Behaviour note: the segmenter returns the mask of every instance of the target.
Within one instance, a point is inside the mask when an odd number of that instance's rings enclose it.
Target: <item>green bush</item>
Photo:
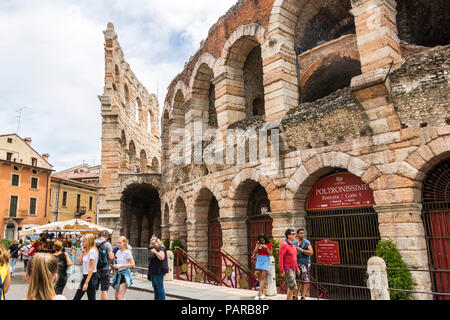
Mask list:
[[[4,239],[0,239],[0,241],[7,250],[8,250],[11,245],[12,245],[12,241],[10,240]]]
[[[174,264],[176,267],[178,260],[178,254],[175,250],[176,247],[178,247],[184,250],[185,250],[183,243],[179,240],[177,239],[172,242],[171,250],[174,254]]]
[[[393,241],[389,240],[383,240],[378,243],[376,251],[376,256],[380,257],[386,262],[389,287],[390,289],[409,290],[413,290],[413,280],[410,272],[406,270],[402,270],[398,271],[388,269],[407,269],[407,265],[403,260],[398,250],[396,245]],[[394,291],[390,291],[391,300],[411,300],[411,293],[405,292]]]
[[[280,245],[276,240],[272,239],[271,238],[270,242],[273,246],[273,254],[275,261],[276,280],[277,287],[279,284],[280,277],[279,274],[279,263],[278,265],[279,257],[279,249]]]
[[[165,239],[167,240],[163,241],[164,247],[167,249],[165,250],[170,250],[170,241],[169,239]]]

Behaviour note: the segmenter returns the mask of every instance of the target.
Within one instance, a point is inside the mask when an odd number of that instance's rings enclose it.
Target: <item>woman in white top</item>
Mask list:
[[[58,265],[58,261],[56,257],[50,254],[36,253],[31,259],[27,266],[25,277],[29,284],[26,300],[67,300],[64,296],[55,294],[54,284],[57,278]]]
[[[116,259],[117,263],[113,267],[116,271],[112,280],[112,284],[115,290],[115,300],[123,300],[127,287],[130,287],[133,283],[130,268],[134,268],[135,264],[131,251],[129,250],[128,239],[125,237],[120,237],[118,241],[118,245],[119,249],[116,253]]]
[[[95,239],[92,234],[88,234],[82,238],[82,254],[78,261],[78,265],[82,264],[83,275],[83,279],[80,285],[80,287],[77,291],[74,300],[81,300],[81,299],[87,291],[88,300],[96,300],[96,293],[98,280],[97,271],[97,266],[99,254],[95,243]]]

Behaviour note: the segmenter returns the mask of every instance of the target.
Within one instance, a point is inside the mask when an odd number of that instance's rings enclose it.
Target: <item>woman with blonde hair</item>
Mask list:
[[[116,270],[112,280],[112,285],[115,290],[115,300],[123,300],[126,290],[129,287],[133,284],[133,280],[130,268],[134,268],[135,264],[131,251],[128,248],[128,238],[121,236],[118,241],[118,245],[119,249],[116,254],[116,258],[117,264],[113,265],[113,269]]]
[[[56,241],[53,246],[55,253],[52,254],[57,258],[58,262],[58,279],[55,286],[55,290],[58,295],[62,294],[64,290],[65,286],[67,282],[67,271],[68,267],[72,266],[72,262],[70,259],[69,255],[65,252],[63,252],[63,245],[61,241]]]
[[[37,253],[31,258],[26,270],[25,277],[29,284],[26,300],[66,300],[65,296],[57,295],[54,289],[54,284],[57,278],[58,264],[57,258],[51,254],[47,254]]]
[[[82,254],[78,260],[78,264],[82,265],[83,277],[80,286],[75,295],[74,300],[81,300],[81,299],[87,291],[88,300],[96,300],[96,293],[98,280],[97,271],[97,266],[99,255],[97,247],[96,248],[95,238],[92,234],[88,234],[82,238]]]
[[[9,260],[9,255],[6,249],[0,241],[0,300],[5,300],[5,295],[8,291],[10,286],[11,278],[9,263],[10,259]]]

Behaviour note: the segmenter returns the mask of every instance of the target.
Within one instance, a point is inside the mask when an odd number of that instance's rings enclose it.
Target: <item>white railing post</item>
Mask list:
[[[265,292],[266,296],[276,296],[277,294],[276,278],[275,265],[275,259],[272,255],[270,258],[270,267],[266,277],[265,288]]]
[[[369,276],[368,283],[369,288],[371,293],[371,300],[390,300],[389,286],[388,285],[387,269],[385,261],[379,257],[372,257],[368,262],[368,266],[367,271]]]
[[[166,251],[168,260],[169,272],[165,275],[164,280],[165,281],[173,281],[174,279],[174,255],[172,251]]]

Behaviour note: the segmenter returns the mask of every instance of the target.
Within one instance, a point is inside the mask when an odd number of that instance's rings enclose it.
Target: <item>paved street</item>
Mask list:
[[[21,300],[25,298],[27,293],[28,288],[28,284],[24,276],[23,263],[22,261],[18,261],[15,274],[12,278],[11,286],[9,291],[6,296],[7,300]],[[155,296],[151,293],[142,291],[128,289],[126,293],[125,300],[153,300]],[[76,288],[74,288],[68,284],[64,291],[64,295],[68,300],[72,300],[76,292]],[[108,294],[108,300],[114,300],[114,291],[111,287]],[[167,300],[180,300],[171,297],[167,297]],[[97,299],[100,300],[100,290],[97,293]],[[82,300],[87,300],[87,296],[86,293]]]

